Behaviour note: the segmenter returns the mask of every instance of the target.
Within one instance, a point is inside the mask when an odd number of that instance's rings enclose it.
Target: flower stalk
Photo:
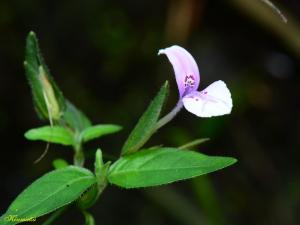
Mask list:
[[[172,108],[174,109],[166,115],[157,122],[155,130],[157,130],[172,120],[182,108],[183,106],[183,104],[181,100],[179,100],[175,107],[176,108]]]

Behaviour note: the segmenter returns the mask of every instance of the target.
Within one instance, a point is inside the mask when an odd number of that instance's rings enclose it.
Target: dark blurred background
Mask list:
[[[299,80],[300,64],[300,2],[296,0],[274,1],[288,19],[288,23],[284,23],[279,16],[260,0],[185,0],[161,1],[157,0],[131,1],[74,1],[0,0],[0,124],[1,146],[0,166],[1,172],[0,199],[0,214],[4,213],[10,203],[27,185],[52,168],[51,161],[62,156],[72,162],[72,150],[51,144],[48,155],[38,164],[33,163],[42,153],[45,148],[45,143],[26,141],[23,135],[26,130],[47,123],[38,120],[32,106],[30,90],[25,78],[23,66],[25,39],[30,30],[36,31],[46,61],[54,77],[66,96],[92,119],[93,123],[116,123],[125,127],[120,133],[102,138],[85,147],[89,157],[88,166],[92,168],[94,150],[99,146],[108,154],[117,156],[124,141],[139,117],[165,80],[171,81],[171,94],[164,113],[172,109],[178,97],[177,89],[172,68],[165,56],[156,57],[158,50],[177,43],[190,51],[198,63],[201,74],[200,90],[217,79],[225,80],[233,95],[234,108],[231,115],[206,119],[198,118],[184,110],[170,123],[151,139],[148,146],[162,143],[167,146],[178,146],[200,137],[211,137],[210,141],[198,147],[200,152],[212,155],[226,155],[236,157],[239,161],[233,166],[206,176],[157,188],[134,190],[124,190],[114,187],[107,188],[99,201],[90,211],[94,214],[97,224],[182,225],[239,225],[256,224],[297,225],[300,219],[300,176],[299,172],[300,120],[299,114],[300,84]],[[54,224],[84,224],[83,216],[72,208]]]

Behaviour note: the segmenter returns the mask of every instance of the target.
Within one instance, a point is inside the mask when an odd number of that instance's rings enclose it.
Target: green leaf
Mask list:
[[[25,137],[30,140],[39,140],[47,142],[65,145],[73,145],[73,137],[71,132],[65,128],[60,126],[52,126],[54,127],[48,126],[44,126],[42,127],[36,128],[28,130],[25,134]]]
[[[162,148],[160,149],[143,150],[133,154],[122,157],[111,166],[108,177],[110,183],[126,188],[133,188],[146,187],[167,184],[172,182],[191,178],[219,170],[231,165],[237,161],[236,159],[229,157],[208,156],[203,154],[191,151],[184,151],[173,148]]]
[[[52,163],[54,168],[56,169],[60,169],[65,168],[69,166],[68,162],[63,159],[58,158],[60,159],[55,159]]]
[[[59,111],[63,111],[65,107],[65,101],[63,96],[61,92],[51,76],[49,71],[40,52],[37,38],[34,32],[31,31],[27,36],[25,53],[25,58],[24,65],[27,78],[31,87],[33,98],[34,105],[38,115],[42,119],[49,119],[47,104],[45,100],[45,95],[49,98],[48,100],[52,107],[52,110]],[[52,115],[54,119],[58,119],[59,115]]]
[[[99,137],[113,133],[120,131],[122,129],[120,126],[111,124],[105,124],[101,125],[95,125],[87,128],[82,131],[80,135],[81,139],[83,142],[87,142],[93,139],[99,138]]]
[[[169,86],[167,80],[156,96],[152,101],[145,112],[144,113],[141,117],[129,136],[124,145],[122,149],[122,155],[130,154],[135,152],[144,145],[156,130],[156,122],[157,122],[164,103],[168,94],[168,90]]]
[[[15,215],[18,219],[36,218],[49,213],[74,201],[87,189],[92,185],[96,183],[95,177],[89,170],[72,166],[70,166],[64,169],[55,170],[44,175],[34,182],[21,193],[12,203],[5,214],[0,219],[0,225],[12,225],[20,222],[14,221],[8,221],[7,218],[11,215]]]
[[[79,133],[86,128],[91,126],[92,125],[88,117],[82,112],[73,105],[70,101],[66,100],[66,109],[63,114],[63,118],[62,118],[73,130],[78,132]]]

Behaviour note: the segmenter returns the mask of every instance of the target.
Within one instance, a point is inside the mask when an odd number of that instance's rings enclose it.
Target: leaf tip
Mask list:
[[[24,133],[24,137],[29,140],[30,140],[30,130],[29,130]]]
[[[231,161],[229,165],[232,165],[238,162],[238,160],[236,158],[230,157],[229,158]]]
[[[115,130],[118,131],[123,130],[123,127],[119,125],[115,125]]]
[[[168,87],[169,85],[169,81],[167,79],[164,84],[165,87]]]
[[[34,37],[36,37],[36,35],[34,31],[30,31],[29,34],[29,36]]]
[[[169,82],[170,81],[166,80],[162,88],[162,89],[166,90],[167,94],[169,90]]]

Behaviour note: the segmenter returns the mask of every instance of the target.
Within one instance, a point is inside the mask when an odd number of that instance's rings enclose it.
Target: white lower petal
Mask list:
[[[200,117],[206,117],[219,116],[231,113],[232,107],[232,100],[230,92],[226,85],[223,81],[216,81],[210,85],[205,89],[201,92],[195,91],[185,96],[184,96],[182,100],[185,108],[190,112]]]

